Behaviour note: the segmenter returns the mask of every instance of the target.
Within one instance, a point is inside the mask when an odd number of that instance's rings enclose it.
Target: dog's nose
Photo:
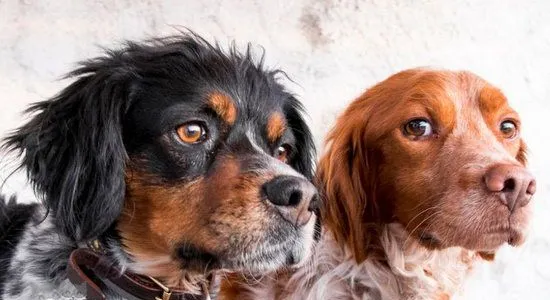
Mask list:
[[[264,184],[262,188],[264,196],[272,203],[286,220],[297,226],[303,226],[310,220],[319,202],[317,189],[306,179],[294,176],[279,176]]]
[[[499,164],[490,168],[487,172],[484,177],[485,184],[489,191],[498,193],[502,202],[513,212],[517,206],[522,207],[529,203],[529,202],[536,190],[536,182],[533,176],[524,168],[519,166],[508,164]]]

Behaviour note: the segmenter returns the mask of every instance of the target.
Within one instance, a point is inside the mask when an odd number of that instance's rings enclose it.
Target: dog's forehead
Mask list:
[[[271,143],[275,142],[281,138],[287,129],[287,120],[284,112],[285,94],[275,96],[272,94],[248,96],[240,96],[237,94],[230,95],[229,93],[217,90],[209,93],[207,98],[206,103],[224,123],[233,127],[239,127],[245,131],[249,137],[257,142],[260,140],[266,140]]]
[[[247,124],[250,126],[264,129],[264,134],[271,139],[275,139],[280,136],[286,127],[286,118],[284,110],[285,104],[289,96],[284,91],[276,90],[269,93],[259,93],[247,94],[218,90],[214,90],[208,93],[204,103],[213,110],[219,118],[227,124],[236,126]]]
[[[505,117],[512,117],[518,120],[518,115],[509,105],[506,96],[497,88],[477,76],[467,72],[460,73],[457,80],[458,94],[451,98],[455,105],[458,124],[462,123],[462,127],[468,128],[487,127],[492,128]]]
[[[493,86],[488,84],[481,88],[479,94],[477,98],[477,103],[481,112],[484,114],[494,114],[512,112],[513,110],[509,105],[508,101],[506,97],[500,90]]]
[[[282,112],[288,95],[280,91],[276,93],[256,93],[253,95],[248,95],[243,93],[233,92],[228,92],[221,90],[214,90],[207,93],[207,97],[205,97],[205,103],[214,109],[219,115],[227,117],[225,110],[230,110],[237,115],[233,117],[251,121],[260,120],[266,121],[273,112]]]
[[[451,72],[452,75],[445,85],[449,99],[457,108],[457,110],[473,110],[481,112],[483,114],[498,114],[511,109],[509,105],[506,96],[497,88],[480,77],[468,71],[461,71],[459,72]]]
[[[488,119],[492,117],[514,112],[508,104],[507,98],[500,90],[478,76],[470,72],[464,71],[448,71],[436,72],[432,71],[425,73],[418,77],[413,85],[404,98],[406,105],[415,104],[425,107],[434,112],[440,118],[444,118],[443,123],[453,124],[466,123],[477,120]]]
[[[251,122],[257,125],[265,125],[275,115],[284,119],[284,108],[290,95],[281,90],[275,90],[263,93],[240,93],[237,89],[226,88],[176,89],[170,89],[162,85],[140,90],[134,94],[133,103],[128,112],[134,115],[145,115],[140,120],[149,120],[153,122],[167,116],[174,117],[173,114],[179,114],[183,117],[190,118],[202,111],[209,110],[215,113],[216,117],[228,125],[233,125],[237,123]]]

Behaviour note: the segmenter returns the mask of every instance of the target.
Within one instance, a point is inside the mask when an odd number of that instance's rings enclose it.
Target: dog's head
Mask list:
[[[415,69],[398,73],[368,90],[350,105],[340,117],[328,139],[329,149],[320,162],[319,174],[327,196],[325,221],[341,243],[349,246],[360,261],[365,258],[372,233],[368,225],[393,222],[401,223],[413,237],[430,249],[457,246],[482,252],[492,252],[503,243],[518,244],[523,240],[528,219],[530,198],[535,191],[535,181],[526,168],[525,144],[520,137],[521,125],[518,114],[510,108],[505,97],[499,90],[472,73]]]
[[[104,56],[85,62],[70,75],[78,79],[53,99],[33,105],[28,111],[36,113],[30,121],[7,139],[7,146],[22,151],[23,165],[61,231],[79,241],[96,238],[112,227],[117,231],[136,271],[177,281],[182,269],[200,271],[221,268],[251,272],[264,272],[303,261],[312,247],[318,222],[314,213],[318,194],[311,182],[314,148],[310,132],[303,119],[301,105],[276,79],[282,72],[265,70],[261,61],[255,63],[249,50],[244,55],[233,49],[227,53],[195,36],[180,36],[139,43],[128,43],[122,50],[110,51]]]

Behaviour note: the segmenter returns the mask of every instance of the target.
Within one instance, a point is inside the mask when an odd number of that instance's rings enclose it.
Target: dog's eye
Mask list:
[[[287,164],[289,155],[290,150],[290,146],[287,144],[283,144],[276,149],[275,154],[275,158]]]
[[[433,134],[433,130],[432,126],[430,122],[424,119],[414,119],[405,124],[404,128],[404,132],[407,136],[418,137],[429,136]]]
[[[190,122],[182,125],[177,128],[177,133],[179,138],[185,143],[189,144],[193,144],[201,142],[206,139],[206,131],[205,127],[201,124],[197,122]]]
[[[510,139],[514,138],[517,134],[517,128],[516,124],[513,121],[509,120],[505,120],[507,121],[503,121],[500,125],[500,130],[503,134],[505,138]]]

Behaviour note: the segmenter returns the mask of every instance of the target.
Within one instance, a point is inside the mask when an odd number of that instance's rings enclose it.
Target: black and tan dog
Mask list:
[[[76,290],[67,280],[67,270],[92,280],[111,299],[126,297],[141,298],[129,288],[117,286],[116,276],[103,274],[117,270],[146,287],[158,283],[173,289],[157,296],[169,299],[198,299],[214,292],[211,275],[216,272],[231,271],[259,274],[300,263],[306,259],[318,234],[318,219],[316,215],[317,191],[311,183],[314,151],[311,134],[302,117],[302,107],[277,79],[283,72],[266,70],[261,61],[255,62],[250,51],[240,53],[234,49],[225,52],[191,33],[139,43],[129,42],[120,50],[108,51],[104,56],[84,62],[69,75],[76,80],[54,98],[31,106],[32,119],[5,140],[5,148],[21,153],[22,164],[43,203],[24,206],[0,200],[0,299],[37,299],[38,295],[54,298],[75,294]],[[87,264],[75,270],[68,268],[69,256],[74,249],[92,246],[98,266],[113,265],[102,273]]]

